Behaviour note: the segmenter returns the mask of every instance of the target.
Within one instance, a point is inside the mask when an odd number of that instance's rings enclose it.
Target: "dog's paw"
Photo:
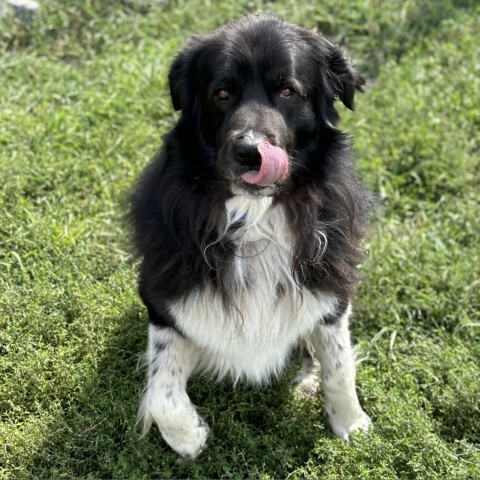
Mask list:
[[[334,407],[326,408],[326,414],[327,420],[334,434],[348,442],[350,434],[360,430],[367,432],[372,427],[372,421],[368,415],[360,408],[355,410],[341,413],[336,411]]]
[[[164,439],[174,451],[181,455],[184,460],[193,460],[202,452],[205,447],[210,430],[206,422],[195,412],[195,418],[185,419],[185,422],[180,425],[170,425],[167,427],[161,427],[160,430]]]
[[[301,397],[313,397],[318,391],[320,387],[320,381],[318,372],[308,372],[302,371],[293,379],[292,384],[295,389],[295,394]]]
[[[318,361],[314,359],[312,354],[304,357],[302,369],[298,373],[293,380],[292,384],[295,388],[295,394],[300,397],[313,397],[318,391],[320,387],[320,365]]]

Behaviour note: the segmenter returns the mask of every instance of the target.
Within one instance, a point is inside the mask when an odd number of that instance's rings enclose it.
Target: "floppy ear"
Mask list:
[[[175,110],[183,110],[188,105],[192,104],[192,97],[198,91],[197,66],[200,56],[207,47],[207,36],[193,36],[187,43],[178,55],[174,59],[170,68],[168,79],[173,106]]]
[[[354,100],[355,90],[363,91],[363,86],[365,82],[364,78],[357,72],[346,58],[341,48],[331,43],[328,54],[328,80],[332,89],[346,107],[353,111],[355,107]]]
[[[355,90],[363,91],[362,87],[365,83],[363,78],[353,67],[347,59],[342,49],[335,43],[323,35],[302,29],[303,36],[310,48],[312,58],[316,65],[317,71],[317,80],[326,94],[327,99],[332,106],[335,98],[339,98],[347,108],[354,110],[354,100]]]
[[[173,107],[177,111],[181,109],[186,96],[186,78],[185,65],[186,61],[184,52],[180,52],[175,58],[170,68],[168,79],[169,83],[170,93],[172,100]]]

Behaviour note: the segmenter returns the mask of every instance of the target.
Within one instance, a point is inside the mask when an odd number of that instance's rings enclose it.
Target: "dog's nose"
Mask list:
[[[259,167],[261,164],[261,157],[256,146],[265,140],[265,136],[254,134],[246,134],[238,137],[233,144],[233,156],[236,162],[242,165],[250,167]]]

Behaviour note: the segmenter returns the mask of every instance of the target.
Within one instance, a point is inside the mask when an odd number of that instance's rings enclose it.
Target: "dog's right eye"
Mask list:
[[[217,101],[223,101],[228,100],[230,96],[229,92],[224,89],[220,89],[216,91],[214,96]]]
[[[294,92],[293,88],[286,86],[284,86],[281,91],[279,95],[283,98],[289,98],[293,96],[295,92]]]

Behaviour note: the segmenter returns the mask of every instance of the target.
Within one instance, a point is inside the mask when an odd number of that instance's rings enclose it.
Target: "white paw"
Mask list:
[[[302,371],[293,379],[292,384],[295,388],[295,393],[300,396],[308,396],[312,397],[316,394],[319,389],[320,385],[320,381],[318,372],[308,372]]]
[[[320,370],[321,370],[319,362],[311,356],[306,356],[303,361],[303,366],[293,380],[291,385],[295,386],[295,393],[299,396],[308,396],[313,397],[318,392],[320,385]]]
[[[334,434],[346,441],[349,441],[349,435],[354,432],[360,430],[367,432],[372,427],[372,422],[368,415],[360,408],[345,412],[337,412],[334,407],[326,407],[327,420]]]
[[[192,422],[187,420],[183,425],[163,427],[159,426],[162,436],[172,449],[181,455],[186,460],[194,460],[202,451],[205,448],[207,439],[210,429],[204,420],[195,412],[196,419]]]
[[[153,399],[147,392],[142,402],[140,409],[138,422],[143,425],[141,435],[145,437],[154,421],[157,425],[164,439],[172,449],[178,453],[186,460],[192,460],[196,458],[205,447],[210,430],[204,419],[198,414],[196,409],[190,402],[186,394],[177,396],[166,397],[162,395]]]

